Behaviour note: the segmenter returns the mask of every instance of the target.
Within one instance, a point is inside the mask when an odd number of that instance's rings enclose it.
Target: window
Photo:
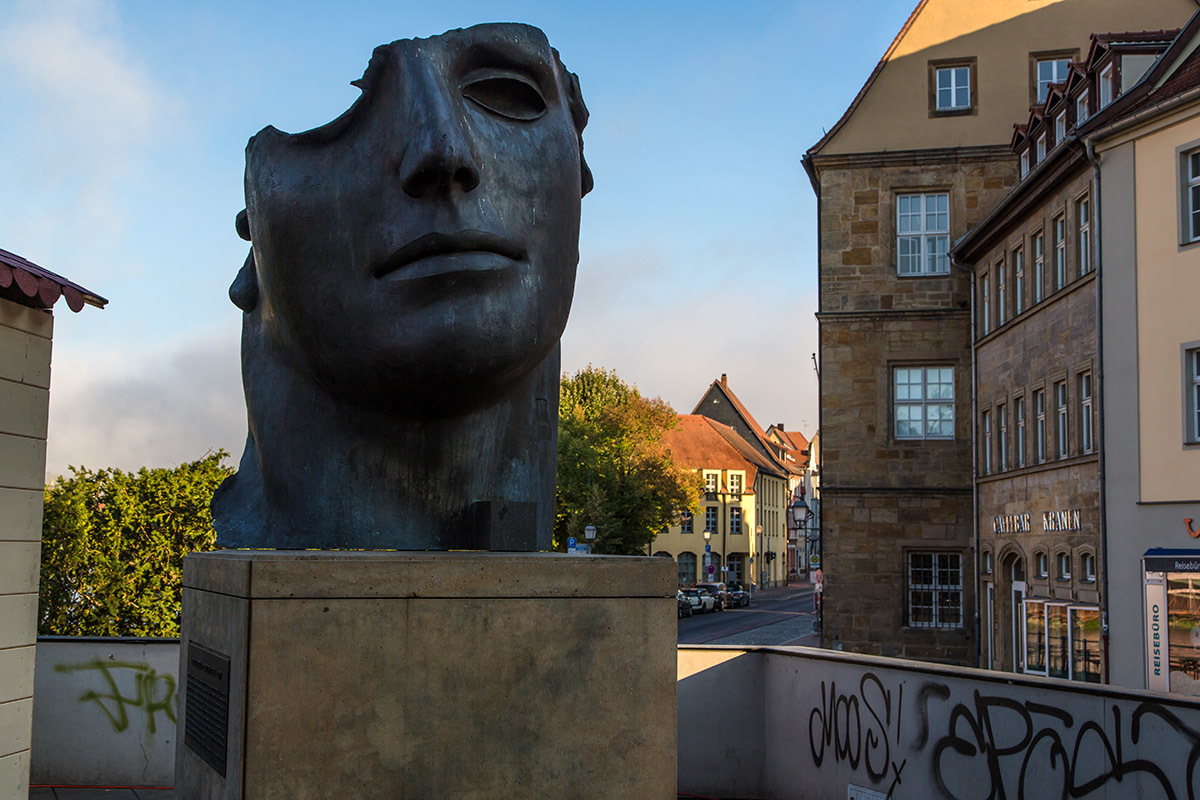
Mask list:
[[[1060,112],[1055,119],[1055,143],[1056,145],[1062,142],[1066,137],[1067,124],[1066,123],[1066,110]]]
[[[1070,652],[1067,619],[1067,606],[1060,604],[1048,604],[1046,606],[1046,624],[1048,651],[1047,656],[1047,676],[1055,678],[1068,678],[1070,666],[1069,661]]]
[[[970,66],[949,66],[935,69],[936,88],[935,93],[935,111],[945,111],[963,110],[971,108],[971,71]]]
[[[1039,163],[1045,158],[1047,150],[1047,144],[1046,135],[1044,132],[1039,135],[1036,141],[1036,154],[1035,163]]]
[[[934,628],[957,628],[962,626],[963,587],[961,569],[961,555],[956,553],[911,552],[908,558],[908,623],[911,627]]]
[[[680,585],[690,585],[696,583],[696,557],[694,553],[688,552],[681,552],[678,557],[678,578]]]
[[[742,495],[742,484],[743,476],[738,473],[730,473],[728,478],[729,484],[729,493],[732,499],[740,499]]]
[[[1070,638],[1072,645],[1072,669],[1071,680],[1099,683],[1101,679],[1100,632],[1100,614],[1097,608],[1081,608],[1071,607],[1069,611]]]
[[[999,471],[1004,471],[1008,469],[1008,425],[1007,406],[1004,404],[998,404],[997,409],[998,441]]]
[[[1025,601],[1025,629],[1026,633],[1025,650],[1025,672],[1045,674],[1046,668],[1046,643],[1045,602],[1035,601]]]
[[[1023,247],[1015,249],[1013,253],[1014,285],[1014,316],[1021,314],[1024,309],[1024,300],[1025,294],[1024,287],[1025,283],[1024,262],[1024,254]]]
[[[1056,455],[1059,460],[1068,456],[1067,423],[1068,419],[1067,396],[1067,389],[1066,380],[1054,384],[1054,392],[1056,403]]]
[[[1069,553],[1065,552],[1059,552],[1056,557],[1056,574],[1058,579],[1063,580],[1069,580],[1071,576],[1071,557]]]
[[[948,193],[930,194],[906,194],[897,196],[897,261],[898,275],[948,274],[949,270],[948,248],[949,242]]]
[[[1115,96],[1113,77],[1113,67],[1111,63],[1102,69],[1099,78],[1099,108],[1103,109],[1112,102]]]
[[[989,274],[985,273],[981,276],[980,284],[981,300],[981,332],[985,337],[990,331],[991,308],[990,305],[990,278]]]
[[[1019,397],[1014,402],[1014,410],[1016,425],[1015,458],[1015,465],[1022,468],[1025,464],[1026,440],[1025,415],[1025,401],[1023,397]]]
[[[718,488],[719,474],[710,472],[705,474],[705,501],[716,501],[718,498]]]
[[[1044,102],[1048,94],[1049,85],[1053,83],[1062,83],[1066,81],[1070,63],[1070,59],[1046,59],[1036,61],[1037,77],[1037,92],[1036,99],[1038,103]]]
[[[1076,126],[1082,124],[1089,116],[1089,95],[1086,90],[1077,97],[1075,105],[1076,113]]]
[[[996,266],[995,270],[997,285],[997,325],[998,327],[1004,324],[1006,320],[1007,310],[1007,285],[1005,271],[1006,273],[1004,262],[999,262]]]
[[[1046,407],[1044,390],[1037,390],[1033,393],[1035,410],[1035,454],[1037,463],[1043,463],[1046,459]]]
[[[1184,233],[1183,239],[1184,243],[1200,240],[1200,150],[1195,150],[1184,154],[1186,165],[1184,175],[1186,179],[1185,197],[1183,201]]]
[[[694,533],[694,515],[689,511],[683,511],[681,517],[681,533],[686,534]]]
[[[1186,388],[1188,400],[1187,406],[1188,424],[1189,430],[1185,430],[1185,439],[1192,443],[1200,443],[1200,349],[1192,349],[1185,352],[1187,371],[1186,379],[1188,384]]]
[[[1096,579],[1096,559],[1094,554],[1084,552],[1081,556],[1081,570],[1083,574],[1082,580],[1086,582],[1094,582]]]
[[[1091,453],[1094,445],[1093,416],[1092,377],[1088,371],[1079,375],[1077,379],[1077,392],[1079,400],[1079,444],[1081,453]]]
[[[906,367],[894,369],[894,393],[895,435],[897,439],[952,439],[954,435],[954,388],[952,367]]]
[[[1064,287],[1066,283],[1066,267],[1065,214],[1061,214],[1054,221],[1054,241],[1055,247],[1054,262],[1055,266],[1054,281],[1054,287],[1056,291]]]
[[[980,472],[985,475],[990,474],[992,461],[992,444],[991,415],[991,411],[982,411],[982,420],[983,444],[981,456],[981,467]]]
[[[729,507],[729,532],[732,534],[739,534],[743,533],[742,522],[742,509],[739,507]]]
[[[1078,227],[1078,235],[1077,239],[1079,275],[1082,276],[1091,271],[1090,214],[1090,205],[1088,196],[1076,201],[1076,216]]]
[[[1028,147],[1020,153],[1020,177],[1023,178],[1028,175],[1030,168],[1030,155]]]
[[[1034,554],[1034,577],[1040,578],[1044,578],[1048,577],[1048,561],[1046,552],[1042,551]]]
[[[1040,302],[1043,298],[1044,294],[1044,233],[1038,232],[1033,238],[1034,272],[1033,278],[1034,282],[1034,303]]]
[[[993,556],[991,550],[986,550],[982,552],[981,565],[981,570],[982,574],[991,574],[993,571]]]
[[[718,515],[718,508],[714,507],[706,507],[705,512],[706,519],[705,526],[705,530],[713,532],[714,534],[718,532],[718,526],[719,522]]]

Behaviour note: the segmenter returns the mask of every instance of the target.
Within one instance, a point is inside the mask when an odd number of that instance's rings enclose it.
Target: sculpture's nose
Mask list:
[[[413,135],[401,159],[399,171],[403,189],[411,198],[425,198],[451,195],[456,191],[468,194],[480,184],[480,171],[474,159],[466,133],[461,103],[455,102],[441,82],[431,76],[423,76],[412,95],[410,125]]]

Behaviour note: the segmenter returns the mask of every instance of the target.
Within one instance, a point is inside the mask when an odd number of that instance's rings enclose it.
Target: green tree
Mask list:
[[[38,628],[40,634],[87,636],[178,636],[180,619],[182,558],[186,553],[215,549],[215,538],[209,504],[216,488],[234,470],[223,463],[228,453],[219,451],[174,468],[140,469],[135,473],[114,469],[91,470],[72,467],[70,477],[58,477],[45,491]]]
[[[555,532],[556,549],[565,549],[567,537],[583,538],[586,525],[596,526],[595,552],[607,554],[642,554],[658,532],[679,518],[680,511],[697,508],[702,480],[691,470],[681,467],[672,459],[664,434],[678,423],[674,410],[660,398],[647,398],[619,378],[615,371],[590,366],[572,376],[564,375],[560,387],[559,432]]]

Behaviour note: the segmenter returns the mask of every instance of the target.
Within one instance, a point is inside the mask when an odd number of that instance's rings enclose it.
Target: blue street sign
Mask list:
[[[574,549],[577,543],[576,537],[568,537],[568,549]]]
[[[706,544],[705,547],[705,552],[710,554],[711,550],[711,544]]]

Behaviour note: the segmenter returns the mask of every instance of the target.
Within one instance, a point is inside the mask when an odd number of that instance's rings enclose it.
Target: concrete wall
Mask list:
[[[1164,694],[1113,690],[1045,678],[997,677],[991,672],[800,648],[695,648],[679,649],[679,791],[711,796],[784,800],[812,798],[926,798],[1086,796],[1090,798],[1185,797],[1200,781],[1200,704]],[[714,730],[719,711],[734,692],[761,704],[761,724],[752,708]]]
[[[38,640],[33,729],[31,782],[35,784],[101,786],[173,786],[176,731],[179,648],[178,639],[123,639],[43,637]]]
[[[53,320],[50,314],[0,299],[0,800],[25,800],[28,791],[30,732],[32,705],[41,524]]]

